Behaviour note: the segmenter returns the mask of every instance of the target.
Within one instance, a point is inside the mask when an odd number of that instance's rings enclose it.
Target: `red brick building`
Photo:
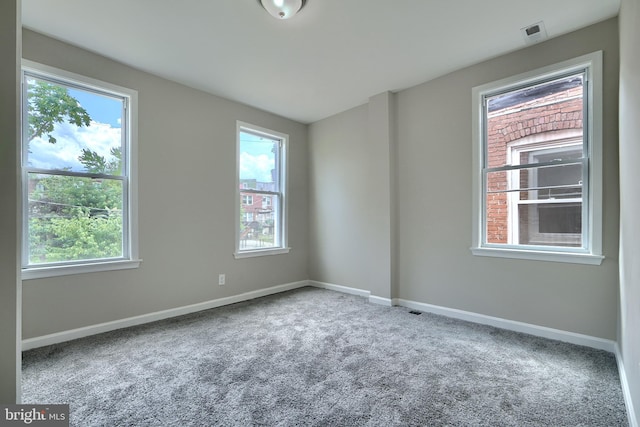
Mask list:
[[[258,194],[248,191],[241,191],[240,193],[242,233],[245,238],[256,238],[260,236],[272,236],[274,229],[274,216],[275,196],[267,194]],[[240,185],[240,189],[249,189],[261,191],[273,191],[274,183],[265,183],[254,180],[241,180]]]

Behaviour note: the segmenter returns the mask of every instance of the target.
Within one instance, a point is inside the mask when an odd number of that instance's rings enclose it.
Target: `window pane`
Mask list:
[[[238,223],[236,227],[237,238],[236,243],[236,256],[241,257],[275,253],[273,249],[278,249],[277,253],[286,246],[286,231],[283,205],[285,204],[284,186],[285,159],[287,140],[286,135],[264,129],[253,129],[243,126],[238,121],[238,190],[239,214],[237,218]]]
[[[578,146],[561,147],[542,149],[533,149],[529,151],[523,151],[520,155],[520,164],[531,164],[538,163],[555,162],[567,160],[578,160],[582,159],[582,143]]]
[[[485,227],[486,242],[493,244],[550,246],[582,246],[582,189],[584,180],[582,127],[583,107],[583,74],[578,74],[534,85],[487,98],[487,131],[485,151],[487,167],[494,168],[514,166],[513,170],[486,171]],[[553,164],[573,160],[577,163]]]
[[[71,87],[43,79],[27,75],[26,80],[27,93],[26,97],[25,146],[26,166],[39,169],[62,170],[117,175],[122,175],[123,149],[124,99],[117,97]]]
[[[570,247],[580,247],[582,243],[582,202],[580,196],[570,198],[535,198],[536,191],[490,192],[486,197],[486,242],[492,244],[559,246]],[[568,188],[561,188],[567,193],[574,189]]]
[[[279,141],[268,137],[241,131],[239,136],[240,142],[239,172],[240,183],[242,189],[252,189],[266,191],[279,191],[278,175],[277,170],[278,166]]]
[[[535,193],[534,197],[539,199],[578,198],[582,196],[582,164],[567,164],[569,165],[551,166],[525,171],[525,170],[520,171],[522,180],[528,179],[530,188],[536,188],[536,190],[528,193]]]
[[[123,182],[116,179],[95,179],[30,173],[28,181],[28,255],[30,264],[37,264],[78,260],[85,260],[123,257]]]
[[[474,119],[473,134],[473,165],[475,194],[473,198],[472,249],[473,255],[597,264],[602,261],[602,160],[600,154],[602,149],[601,128],[602,95],[601,91],[602,65],[601,53],[597,52],[562,62],[563,63],[473,87],[473,115]]]
[[[519,156],[513,156],[508,147],[518,145],[518,140],[526,137],[541,136],[537,142],[544,142],[544,133],[583,128],[583,74],[575,75],[494,96],[487,99],[487,121],[486,167],[490,168],[518,164],[538,163],[544,161],[523,151]],[[557,159],[582,158],[582,146],[580,145],[575,151],[567,152],[550,157],[548,161]]]
[[[576,247],[581,247],[582,219],[582,212],[581,203],[537,203],[519,205],[519,244]]]
[[[574,234],[581,233],[581,208],[580,204],[544,204],[533,207],[537,210],[539,223],[537,224],[539,233],[551,233]]]
[[[282,244],[278,241],[279,234],[277,216],[277,208],[279,205],[279,195],[259,194],[252,194],[253,200],[253,205],[248,205],[241,202],[240,213],[240,250],[249,250],[278,247]]]

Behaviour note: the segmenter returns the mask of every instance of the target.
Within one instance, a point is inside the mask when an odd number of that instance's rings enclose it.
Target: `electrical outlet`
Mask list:
[[[225,285],[226,278],[225,274],[219,274],[219,280],[218,282],[220,286]]]

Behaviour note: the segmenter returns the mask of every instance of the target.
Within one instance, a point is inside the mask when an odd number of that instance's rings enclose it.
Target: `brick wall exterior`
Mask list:
[[[258,221],[258,214],[265,214],[273,210],[273,206],[266,203],[263,196],[258,194],[241,192],[241,201],[244,212],[249,212],[253,213],[253,221]],[[253,196],[253,203],[250,205],[242,203],[244,196]],[[267,196],[272,199],[273,199],[273,196]]]

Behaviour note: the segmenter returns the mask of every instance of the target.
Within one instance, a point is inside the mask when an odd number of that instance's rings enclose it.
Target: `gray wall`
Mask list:
[[[19,114],[20,27],[20,0],[0,1],[0,182],[0,344],[0,403],[17,403],[20,398],[20,309],[19,260],[18,255],[20,251],[18,213],[18,192],[19,172],[18,168]]]
[[[171,82],[25,29],[23,36],[23,58],[137,90],[139,98],[139,244],[142,263],[139,269],[87,274],[23,281],[23,338],[29,338],[182,306],[307,279],[308,264],[307,126]],[[289,243],[292,249],[289,254],[234,260],[236,119],[289,134]],[[226,287],[217,286],[218,273],[226,273]]]
[[[373,277],[377,259],[370,251],[376,249],[371,241],[376,224],[368,225],[369,212],[379,208],[374,191],[362,191],[368,187],[368,179],[376,173],[370,166],[370,157],[367,147],[367,129],[368,111],[365,105],[313,124],[309,127],[310,153],[309,167],[310,181],[310,278],[319,281],[370,290],[370,282]]]
[[[398,244],[392,255],[397,256],[397,285],[390,280],[386,285],[393,297],[437,305],[610,339],[616,339],[618,255],[618,163],[617,141],[618,30],[616,18],[587,28],[447,75],[395,94],[395,156],[368,150],[367,116],[371,103],[310,125],[310,162],[311,238],[310,279],[369,290],[376,295],[385,295],[370,284],[379,266],[393,264],[381,251],[370,256],[380,220],[369,213],[384,211],[392,218],[394,214],[387,201],[376,197],[376,186],[367,185],[378,178],[378,166],[391,158],[393,168],[388,177],[397,209],[396,233],[390,241]],[[478,257],[471,255],[471,128],[471,90],[475,86],[596,51],[604,50],[604,202],[603,247],[606,258],[601,266],[596,266]]]
[[[395,148],[394,131],[394,95],[386,92],[370,98],[369,103],[313,124],[309,127],[310,149],[310,278],[317,281],[351,287],[369,291],[375,296],[390,300],[392,290],[390,285],[394,280],[394,259],[392,251],[394,239],[392,191],[394,169],[392,161]]]
[[[453,73],[397,94],[398,111],[399,237],[399,293],[403,298],[609,339],[616,339],[618,229],[617,126],[618,50],[617,19],[612,19],[590,27]],[[606,260],[598,266],[478,257],[471,255],[471,132],[471,91],[473,87],[585,54],[597,50],[604,50],[604,112],[603,124],[604,178],[603,249]]]
[[[621,201],[620,208],[620,316],[619,343],[634,409],[636,420],[640,421],[640,269],[638,262],[640,255],[640,223],[638,219],[640,215],[640,120],[640,58],[637,53],[640,42],[640,3],[636,0],[623,0],[620,15],[620,184]]]

